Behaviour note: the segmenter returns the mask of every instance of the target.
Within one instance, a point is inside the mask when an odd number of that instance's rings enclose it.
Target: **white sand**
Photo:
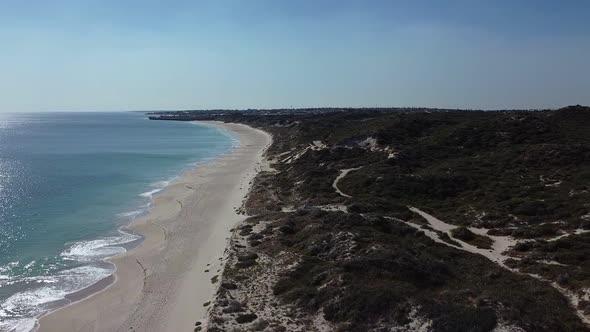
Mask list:
[[[361,169],[363,167],[359,167],[355,168],[345,169],[340,170],[340,174],[337,176],[332,185],[336,192],[342,196],[349,198],[353,197],[349,195],[344,193],[339,189],[337,185],[340,180],[346,176],[349,172]]]
[[[536,274],[521,272],[517,269],[508,267],[504,262],[509,258],[514,258],[507,255],[506,251],[510,248],[518,243],[518,241],[508,236],[493,236],[487,234],[488,229],[469,227],[472,232],[480,235],[489,237],[494,241],[491,249],[489,250],[478,248],[452,236],[451,232],[456,226],[446,223],[425,212],[414,207],[410,207],[411,211],[418,214],[426,220],[432,228],[445,233],[453,240],[461,244],[461,248],[448,243],[439,238],[438,234],[429,230],[421,228],[419,225],[403,221],[402,222],[422,231],[436,242],[458,249],[483,256],[502,267],[517,274],[526,275],[548,283],[568,299],[572,307],[577,315],[586,325],[590,326],[590,315],[588,315],[581,309],[577,307],[581,300],[585,300],[582,296],[578,295],[554,282]],[[536,261],[545,264],[556,264],[561,265],[560,263],[551,261]],[[573,234],[580,234],[580,230],[576,230]],[[558,237],[558,238],[571,235],[570,233]],[[507,330],[498,330],[502,332]]]
[[[462,247],[458,247],[448,243],[439,238],[435,232],[430,232],[426,234],[430,237],[436,237],[435,241],[458,249],[472,253],[481,255],[498,264],[503,267],[506,267],[504,261],[510,258],[505,253],[509,248],[517,244],[517,241],[507,236],[493,236],[487,234],[488,229],[469,227],[469,230],[476,234],[488,237],[493,241],[491,249],[484,249],[474,246],[454,237],[450,231],[458,227],[457,226],[446,223],[429,214],[414,207],[410,207],[411,211],[418,214],[428,222],[431,227],[438,231],[445,233],[453,240],[459,243]],[[420,228],[422,231],[426,232],[426,230]]]
[[[115,282],[102,291],[41,318],[39,331],[51,331],[192,331],[196,321],[205,318],[207,308],[202,304],[211,300],[216,288],[211,280],[223,267],[222,257],[230,234],[230,229],[246,217],[236,214],[249,189],[249,184],[261,166],[263,150],[271,143],[271,137],[265,132],[239,124],[208,123],[228,128],[239,136],[241,146],[228,155],[192,170],[154,197],[154,206],[146,216],[137,220],[129,228],[145,237],[144,241],[135,249],[111,260],[116,264]]]

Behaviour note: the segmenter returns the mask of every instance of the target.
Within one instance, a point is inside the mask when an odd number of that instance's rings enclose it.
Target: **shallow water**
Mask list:
[[[66,113],[0,114],[0,331],[29,331],[34,325],[36,315],[65,303],[64,296],[88,286],[113,273],[114,267],[103,260],[108,257],[125,252],[124,244],[138,240],[138,236],[124,232],[121,228],[146,210],[153,194],[159,191],[176,176],[193,165],[207,161],[230,150],[236,143],[228,133],[213,127],[173,121],[150,121],[141,113],[122,112],[118,113]]]

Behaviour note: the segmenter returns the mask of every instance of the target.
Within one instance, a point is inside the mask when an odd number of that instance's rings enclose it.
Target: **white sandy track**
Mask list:
[[[429,214],[414,207],[410,207],[411,211],[418,214],[428,222],[431,227],[438,231],[445,233],[453,240],[461,244],[461,248],[448,243],[438,238],[438,234],[431,231],[426,235],[433,233],[430,237],[435,236],[438,240],[434,241],[462,250],[481,255],[498,264],[506,268],[504,261],[510,257],[504,254],[509,248],[517,244],[517,241],[507,236],[493,236],[487,234],[488,229],[469,227],[468,229],[472,232],[492,239],[493,243],[490,249],[484,249],[474,246],[454,237],[451,233],[451,230],[458,227],[447,223],[446,223]]]
[[[397,219],[397,220],[422,231],[430,238],[437,242],[454,248],[483,256],[502,267],[510,271],[518,274],[525,275],[548,283],[569,300],[572,308],[578,317],[588,326],[590,326],[590,315],[588,315],[581,309],[577,307],[581,300],[586,300],[585,296],[580,296],[550,280],[543,278],[542,276],[530,273],[521,272],[517,269],[506,266],[505,261],[511,257],[506,254],[507,250],[518,243],[515,239],[507,236],[493,236],[487,234],[488,229],[468,227],[472,232],[480,235],[489,237],[494,241],[490,250],[478,248],[452,236],[451,232],[456,226],[446,223],[429,214],[414,207],[408,207],[412,212],[416,213],[426,220],[431,227],[436,230],[447,234],[453,240],[459,243],[461,247],[443,241],[436,232],[423,228],[416,224]],[[559,264],[561,263],[550,261],[542,261],[539,263],[550,264]],[[582,234],[581,230],[577,230],[574,234]]]
[[[216,287],[210,279],[223,268],[222,258],[232,226],[246,218],[236,213],[248,191],[250,182],[260,168],[263,151],[271,144],[271,136],[264,132],[241,124],[227,124],[208,122],[233,131],[239,138],[241,146],[227,155],[189,172],[154,197],[154,206],[146,216],[137,220],[128,228],[146,237],[139,247],[121,256],[112,259],[117,268],[116,281],[109,287],[83,300],[68,306],[40,319],[40,331],[85,331],[142,331],[192,331],[196,321],[205,317],[207,308],[202,305],[211,299]]]
[[[340,174],[337,176],[332,185],[336,192],[342,196],[349,198],[353,197],[349,195],[344,193],[339,189],[337,185],[339,181],[352,171],[358,170],[359,169],[363,167],[358,167],[356,168],[344,169],[340,170]]]

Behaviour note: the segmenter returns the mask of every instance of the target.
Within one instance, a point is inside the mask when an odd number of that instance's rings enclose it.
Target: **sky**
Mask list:
[[[40,1],[0,0],[0,112],[155,110],[230,108],[323,107],[419,107],[498,109],[515,108],[553,108],[574,104],[590,105],[590,1],[500,0],[407,0],[250,0],[174,1],[136,0],[114,1],[64,0]]]

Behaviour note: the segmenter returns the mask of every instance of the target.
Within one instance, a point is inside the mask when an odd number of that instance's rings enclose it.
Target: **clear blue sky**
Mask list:
[[[107,0],[36,1],[0,0],[0,112],[30,111],[138,110],[204,108],[252,108],[326,106],[420,106],[474,108],[535,108],[590,103],[590,1],[498,0],[364,1],[326,0],[157,1]]]

